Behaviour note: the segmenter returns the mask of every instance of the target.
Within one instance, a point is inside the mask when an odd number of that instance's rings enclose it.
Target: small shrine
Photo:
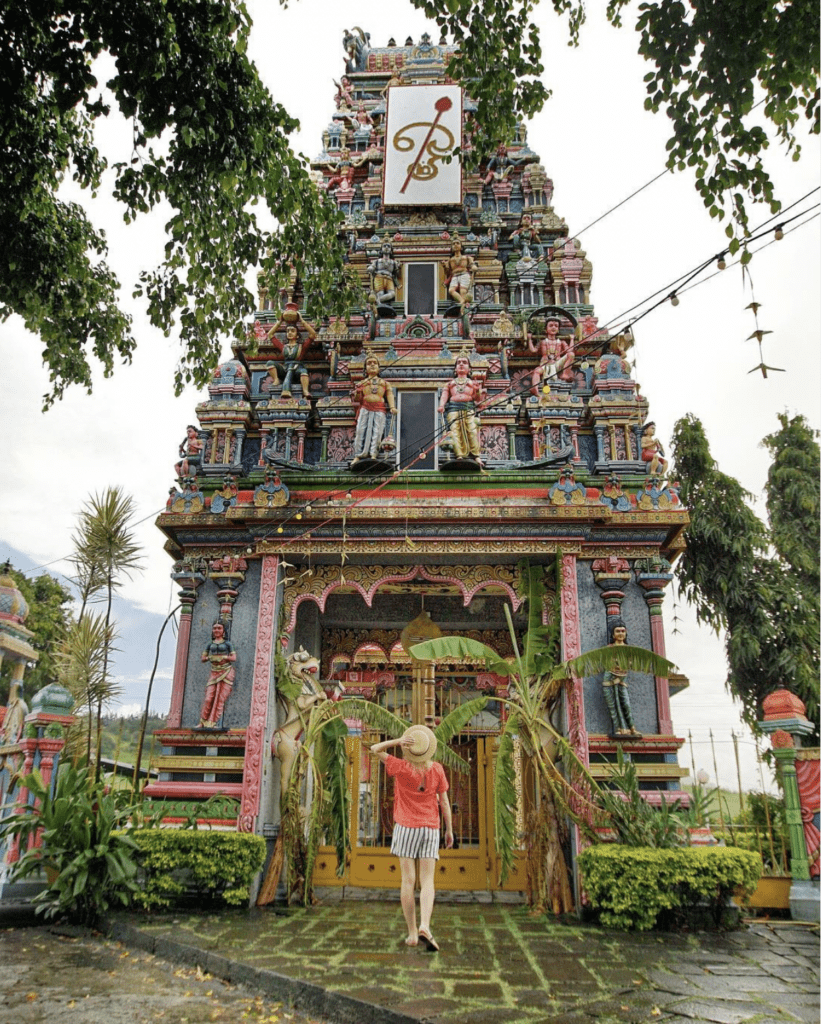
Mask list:
[[[451,780],[457,848],[443,852],[437,888],[495,889],[492,793],[494,740],[505,715],[506,680],[468,662],[422,667],[408,655],[407,637],[457,634],[482,640],[504,658],[514,655],[503,606],[522,629],[521,563],[543,567],[550,587],[542,616],[559,616],[564,659],[619,640],[665,654],[662,603],[688,519],[630,363],[631,336],[600,330],[591,297],[593,269],[587,253],[553,205],[554,187],[523,126],[476,170],[464,168],[454,150],[469,147],[475,104],[444,72],[452,49],[428,38],[375,48],[364,32],[346,50],[345,64],[311,173],[342,213],[349,266],[362,285],[363,302],[344,316],[308,320],[303,282],[295,278],[284,295],[259,294],[259,313],[230,359],[218,367],[181,444],[165,512],[159,518],[182,606],[170,711],[148,796],[164,801],[169,822],[212,798],[203,816],[218,825],[273,835],[278,823],[283,728],[295,719],[294,701],[280,691],[286,657],[306,701],[355,694],[412,721],[434,721],[479,693],[491,698],[453,743],[471,770]],[[632,757],[650,801],[674,799],[682,776],[669,699],[687,681],[629,673],[628,678],[574,680],[558,724],[592,774],[603,777],[619,746]],[[319,884],[392,885],[388,781],[359,754],[362,721],[349,720],[352,858],[339,879],[333,852],[320,854],[314,875]],[[524,853],[506,888],[525,887]]]

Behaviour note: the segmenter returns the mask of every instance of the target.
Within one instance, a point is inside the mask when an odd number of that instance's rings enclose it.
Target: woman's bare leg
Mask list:
[[[434,903],[434,875],[436,862],[435,858],[420,858],[418,862],[419,866],[420,896],[420,921],[419,930],[425,931],[428,935],[432,934],[430,929],[432,912]]]
[[[415,946],[418,942],[418,932],[416,922],[415,899],[416,863],[414,858],[404,858],[400,859],[401,881],[401,904],[408,931],[407,944]]]

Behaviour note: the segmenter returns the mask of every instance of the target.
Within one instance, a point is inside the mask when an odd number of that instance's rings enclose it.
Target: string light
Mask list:
[[[774,234],[775,240],[782,240],[784,236],[783,225],[778,225],[775,229]]]
[[[727,265],[724,253],[717,259],[717,265],[719,270],[726,270]]]
[[[669,297],[671,305],[675,307],[679,305],[680,301],[676,293],[672,292]]]

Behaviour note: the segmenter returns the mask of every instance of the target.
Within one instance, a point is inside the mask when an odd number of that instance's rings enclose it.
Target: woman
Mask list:
[[[370,753],[385,763],[387,774],[394,778],[394,827],[391,852],[400,858],[401,882],[401,904],[408,931],[405,941],[408,946],[418,946],[420,938],[429,952],[436,952],[440,949],[432,933],[430,923],[434,900],[434,869],[439,856],[440,810],[445,826],[445,846],[450,849],[453,845],[452,816],[447,792],[448,784],[442,765],[433,761],[437,742],[434,733],[426,726],[416,725],[406,730],[400,739],[389,740],[370,746]],[[420,922],[417,930],[414,892],[417,867],[420,884]],[[386,752],[389,747],[401,747],[405,759],[396,757]]]

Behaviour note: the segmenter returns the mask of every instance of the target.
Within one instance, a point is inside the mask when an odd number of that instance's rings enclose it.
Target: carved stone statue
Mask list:
[[[443,387],[438,409],[445,416],[450,437],[450,442],[457,459],[471,459],[481,466],[478,416],[477,412],[485,396],[481,382],[470,378],[470,362],[466,354],[456,358],[455,367],[455,377]]]
[[[365,362],[366,378],[356,386],[351,399],[358,408],[354,440],[354,453],[351,466],[366,458],[377,459],[381,450],[394,445],[388,416],[395,417],[396,409],[393,389],[390,384],[379,376],[379,362],[375,355],[369,355]]]
[[[233,686],[235,675],[234,664],[236,660],[236,654],[231,643],[226,639],[224,623],[217,621],[212,626],[212,639],[201,656],[201,660],[210,662],[210,673],[206,686],[205,695],[200,715],[200,728],[216,729]]]
[[[602,684],[604,697],[611,719],[612,735],[619,737],[641,738],[641,734],[636,729],[633,718],[627,682],[627,670],[615,666],[613,670],[605,671]],[[611,628],[611,646],[619,647],[626,645],[627,629],[621,621],[615,621]]]

